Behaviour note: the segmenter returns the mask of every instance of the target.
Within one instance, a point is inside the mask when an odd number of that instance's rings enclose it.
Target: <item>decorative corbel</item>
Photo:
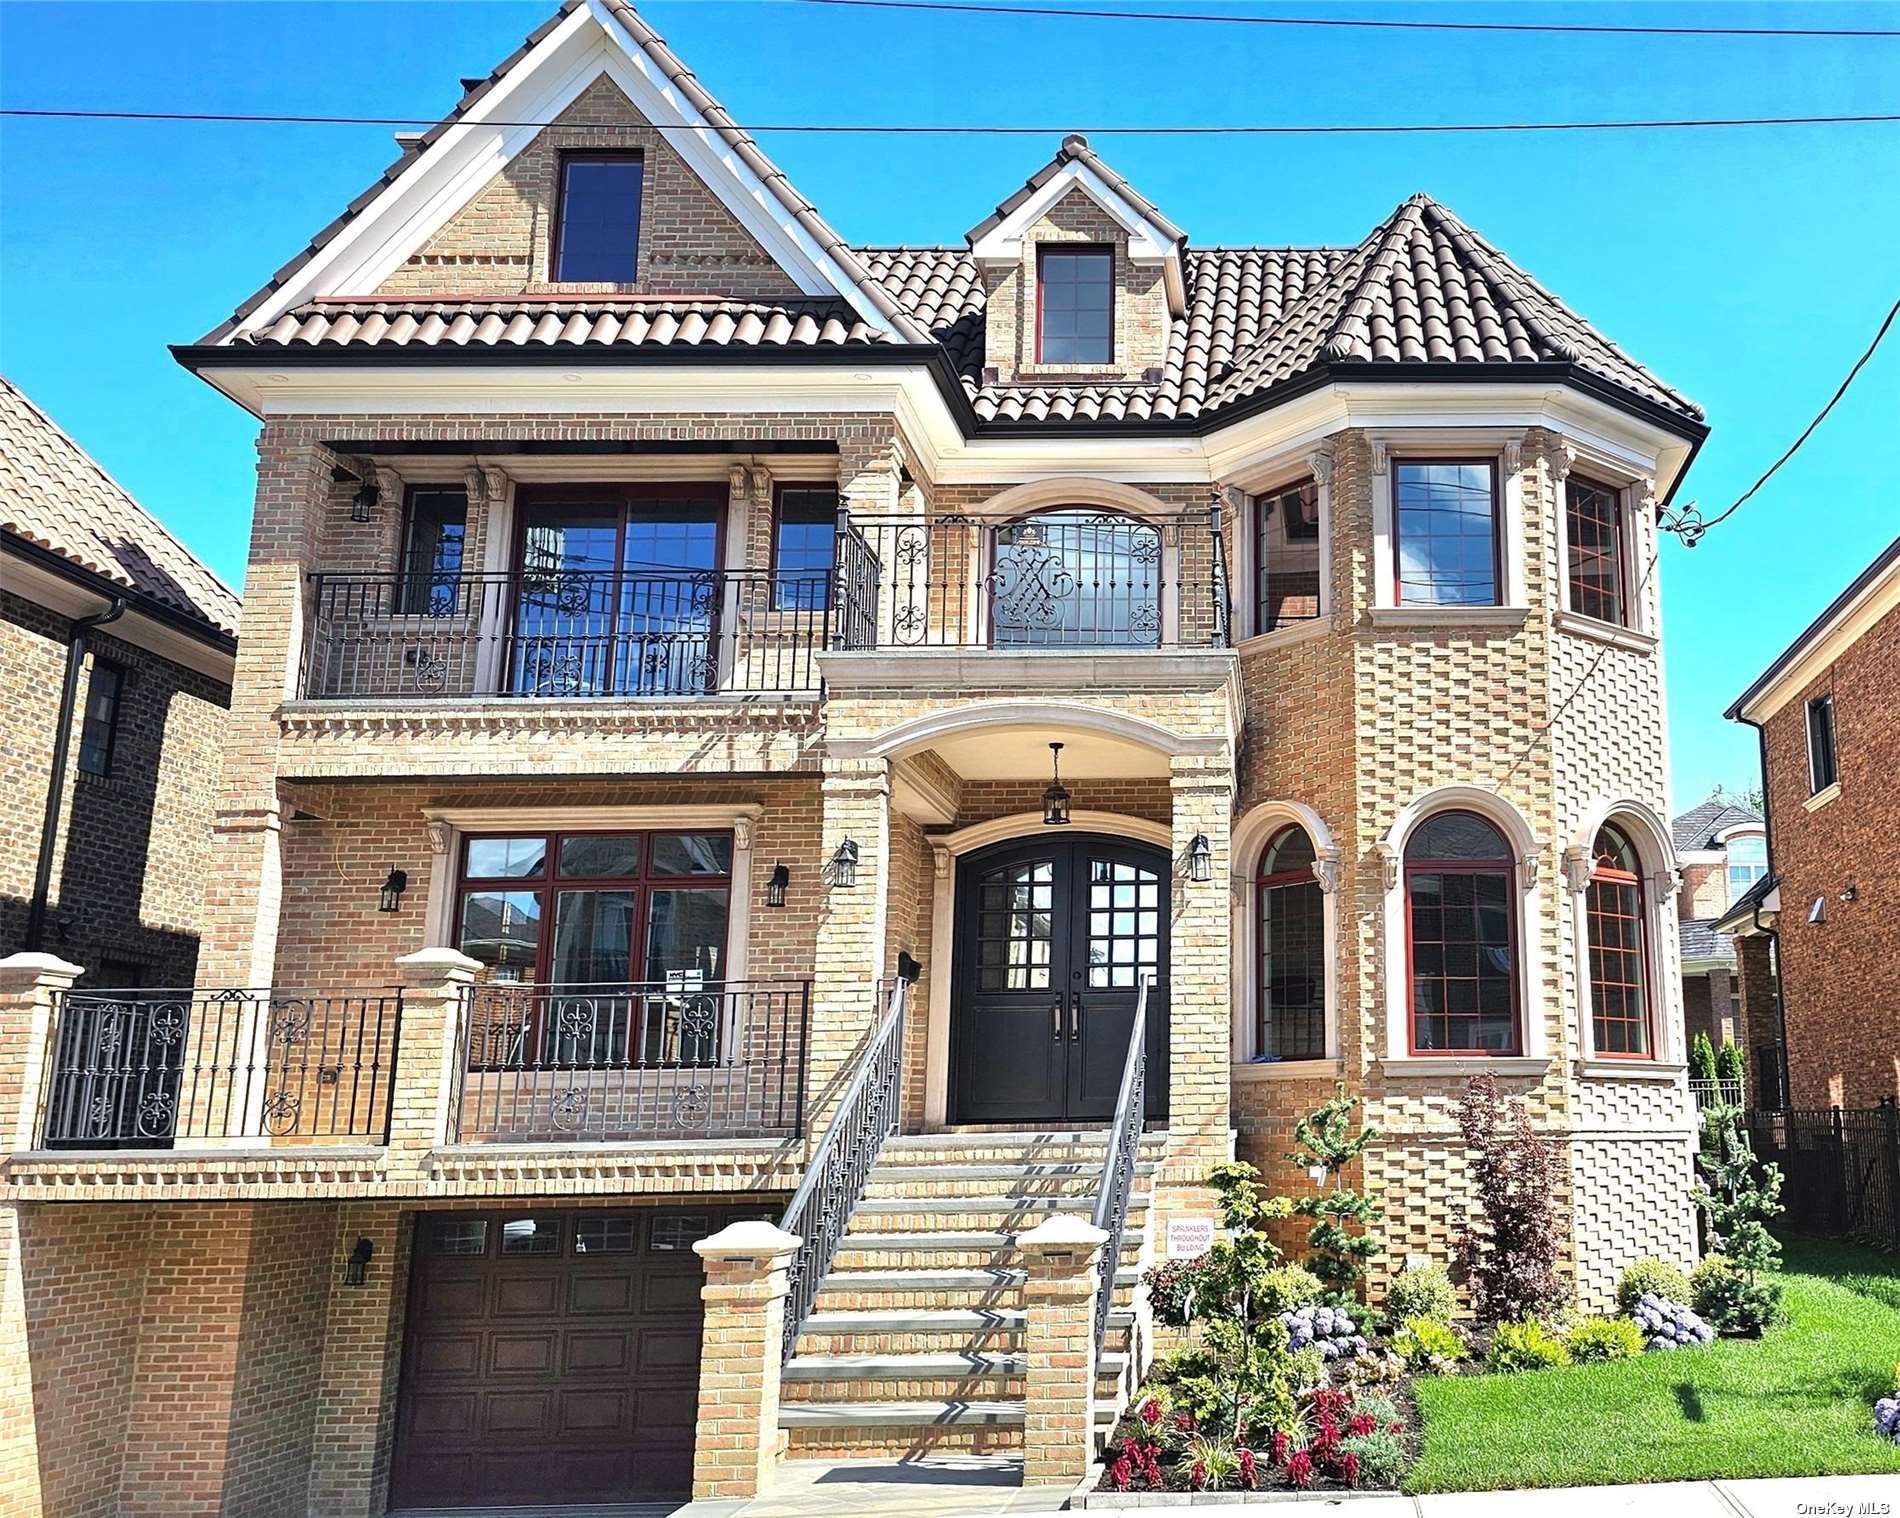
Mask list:
[[[1592,873],[1593,863],[1589,849],[1582,845],[1572,845],[1564,851],[1562,862],[1563,875],[1567,887],[1572,894],[1580,894],[1587,888]]]
[[[1245,510],[1249,502],[1248,493],[1236,485],[1225,485],[1216,487],[1216,502],[1226,511],[1233,513],[1237,521]]]
[[[1521,434],[1505,440],[1502,450],[1502,460],[1506,474],[1516,474],[1522,469],[1524,439]]]
[[[1402,861],[1400,853],[1389,840],[1382,838],[1375,845],[1380,861],[1383,888],[1388,892],[1396,888],[1400,882]]]
[[[934,877],[939,880],[949,879],[952,859],[951,851],[944,847],[936,847],[932,849]]]
[[[1316,446],[1308,456],[1307,462],[1317,484],[1324,486],[1331,486],[1335,467],[1335,449],[1333,443],[1329,440]]]
[[[1333,895],[1338,889],[1339,856],[1336,848],[1327,848],[1317,852],[1311,867],[1313,875],[1325,895]]]
[[[499,505],[506,495],[511,478],[503,468],[490,465],[481,466],[486,501],[491,507]]]
[[[405,486],[404,479],[397,470],[386,465],[373,464],[373,476],[384,503],[398,506],[402,503]]]
[[[472,509],[485,508],[489,503],[488,483],[486,474],[479,465],[471,465],[464,470],[463,476],[465,493],[468,506]]]
[[[1541,852],[1533,851],[1523,856],[1519,861],[1519,866],[1523,879],[1523,885],[1526,890],[1533,888],[1538,884],[1541,866]]]
[[[749,474],[751,491],[754,502],[760,505],[769,504],[772,498],[773,486],[773,477],[768,467],[761,464],[750,465]]]
[[[734,501],[745,502],[751,498],[750,474],[745,464],[733,463],[729,469],[729,495]]]
[[[742,851],[749,850],[752,842],[753,824],[752,819],[740,816],[733,821],[734,850]]]
[[[432,818],[427,821],[426,827],[430,850],[433,855],[442,856],[448,853],[452,839],[452,830],[448,823],[438,818]]]
[[[1386,439],[1378,438],[1371,441],[1371,466],[1374,474],[1382,476],[1387,473],[1390,445]]]
[[[1551,451],[1547,457],[1547,462],[1553,484],[1561,487],[1576,463],[1577,455],[1575,448],[1567,442],[1560,441],[1557,447]]]

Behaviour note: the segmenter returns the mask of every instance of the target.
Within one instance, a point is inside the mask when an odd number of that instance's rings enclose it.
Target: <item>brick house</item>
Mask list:
[[[1633,1257],[1694,1253],[1674,846],[1667,823],[1655,520],[1706,435],[1700,413],[1433,200],[1414,196],[1351,248],[1202,248],[1077,137],[951,246],[850,247],[623,0],[574,0],[528,40],[228,321],[178,358],[264,421],[245,614],[196,997],[187,1005],[62,994],[58,967],[15,961],[6,988],[38,1036],[0,1062],[17,1238],[5,1331],[39,1350],[16,1366],[8,1478],[60,1515],[171,1501],[173,1511],[334,1512],[757,1491],[780,1455],[1020,1450],[1027,1482],[1073,1480],[1149,1346],[1137,1270],[1209,1221],[1205,1168],[1237,1151],[1288,1188],[1291,1121],[1346,1080],[1382,1133],[1364,1171],[1384,1210],[1378,1280],[1410,1258],[1445,1259],[1467,1194],[1451,1109],[1478,1070],[1522,1096],[1561,1154],[1567,1272],[1594,1306]]]
[[[1778,990],[1785,1038],[1789,1101],[1796,1108],[1865,1108],[1900,1096],[1900,1012],[1882,977],[1900,946],[1889,912],[1894,889],[1883,868],[1890,827],[1900,820],[1889,779],[1900,754],[1894,703],[1900,677],[1900,540],[1882,552],[1738,698],[1725,715],[1759,730],[1772,873],[1718,927],[1735,935],[1743,961],[1756,960],[1763,1003]]]
[[[1758,812],[1718,794],[1672,819],[1671,830],[1682,877],[1678,916],[1685,1032],[1689,1039],[1702,1032],[1717,1046],[1730,1041],[1746,1052],[1754,1047],[1745,1015],[1733,938],[1715,927],[1767,872],[1766,826]]]
[[[80,965],[93,985],[190,987],[196,965],[212,813],[234,662],[238,598],[16,387],[0,377],[0,750],[10,782],[0,792],[0,956],[44,949]]]

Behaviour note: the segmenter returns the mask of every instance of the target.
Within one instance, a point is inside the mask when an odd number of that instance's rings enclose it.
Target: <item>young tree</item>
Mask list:
[[[1712,1084],[1718,1079],[1718,1069],[1715,1049],[1707,1033],[1699,1030],[1692,1038],[1689,1057],[1689,1077],[1693,1080]]]
[[[1556,1270],[1560,1238],[1553,1199],[1554,1163],[1550,1146],[1536,1134],[1521,1102],[1501,1098],[1494,1077],[1487,1073],[1472,1077],[1459,1110],[1459,1124],[1469,1152],[1472,1178],[1483,1221],[1468,1216],[1454,1256],[1465,1276],[1477,1317],[1486,1324],[1525,1319],[1554,1311],[1569,1295]]]
[[[1350,1118],[1356,1102],[1339,1082],[1332,1097],[1296,1124],[1295,1147],[1286,1157],[1306,1170],[1322,1172],[1315,1177],[1319,1192],[1294,1201],[1293,1212],[1315,1220],[1307,1238],[1312,1254],[1307,1264],[1312,1273],[1342,1299],[1357,1300],[1365,1262],[1378,1248],[1370,1226],[1377,1208],[1371,1199],[1345,1185],[1344,1172],[1377,1134],[1371,1127],[1354,1128]]]
[[[1757,1161],[1738,1107],[1717,1104],[1704,1113],[1704,1144],[1696,1162],[1705,1176],[1695,1187],[1695,1200],[1706,1216],[1711,1245],[1726,1256],[1733,1268],[1712,1285],[1701,1304],[1711,1322],[1724,1333],[1755,1336],[1779,1317],[1781,1288],[1761,1277],[1781,1264],[1780,1245],[1767,1228],[1767,1221],[1785,1211],[1778,1200],[1783,1179],[1777,1166]]]

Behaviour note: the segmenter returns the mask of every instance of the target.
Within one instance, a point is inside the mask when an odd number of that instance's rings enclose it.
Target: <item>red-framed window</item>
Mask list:
[[[556,281],[630,283],[636,279],[643,181],[643,154],[636,150],[563,153],[560,158],[558,196],[554,219],[555,233],[550,261]]]
[[[1293,622],[1312,620],[1320,615],[1322,560],[1317,482],[1310,477],[1259,495],[1256,506],[1256,633],[1265,633]]]
[[[1407,844],[1404,866],[1410,1052],[1417,1055],[1508,1055],[1520,1052],[1516,863],[1506,840],[1494,825],[1474,812],[1450,811],[1434,814],[1416,828]]]
[[[1569,609],[1577,614],[1623,626],[1628,616],[1627,568],[1621,491],[1593,480],[1572,476],[1566,483],[1566,528],[1568,555]]]
[[[1651,1058],[1652,1039],[1644,891],[1639,856],[1625,833],[1606,823],[1593,842],[1593,867],[1586,894],[1593,1047],[1599,1057]]]
[[[1112,248],[1067,244],[1040,247],[1037,262],[1037,361],[1046,364],[1105,364],[1113,362],[1114,253]]]
[[[1326,964],[1323,891],[1313,872],[1315,850],[1304,829],[1291,823],[1274,834],[1262,852],[1257,879],[1257,927],[1256,1054],[1277,1061],[1325,1057]]]
[[[1395,602],[1404,606],[1486,606],[1502,604],[1502,543],[1498,468],[1496,459],[1425,458],[1392,460]]]

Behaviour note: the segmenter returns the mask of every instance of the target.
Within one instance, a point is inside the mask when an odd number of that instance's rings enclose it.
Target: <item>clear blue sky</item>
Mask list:
[[[1900,289],[1900,125],[1655,133],[1306,139],[1097,139],[1097,146],[1199,243],[1351,243],[1418,189],[1440,198],[1646,363],[1707,406],[1714,433],[1678,499],[1726,506],[1818,410]],[[1603,38],[1390,33],[880,12],[790,4],[653,1],[644,12],[740,120],[1111,123],[1451,121],[1891,112],[1900,107],[1900,41]],[[388,131],[364,127],[8,122],[0,125],[0,366],[228,579],[241,579],[251,502],[254,421],[173,363],[164,345],[201,336],[325,224],[393,158]],[[0,93],[8,105],[437,117],[454,103],[458,76],[487,73],[555,4],[0,4]],[[1663,564],[1677,805],[1755,776],[1753,735],[1720,719],[1727,702],[1900,528],[1894,465],[1877,450],[1900,433],[1900,335],[1895,335],[1815,440],[1740,516],[1692,552],[1671,545]],[[952,242],[1053,152],[1057,139],[775,137],[766,147],[848,238],[868,242]],[[1254,13],[1784,26],[1900,25],[1900,5],[1348,6],[1261,0]]]

